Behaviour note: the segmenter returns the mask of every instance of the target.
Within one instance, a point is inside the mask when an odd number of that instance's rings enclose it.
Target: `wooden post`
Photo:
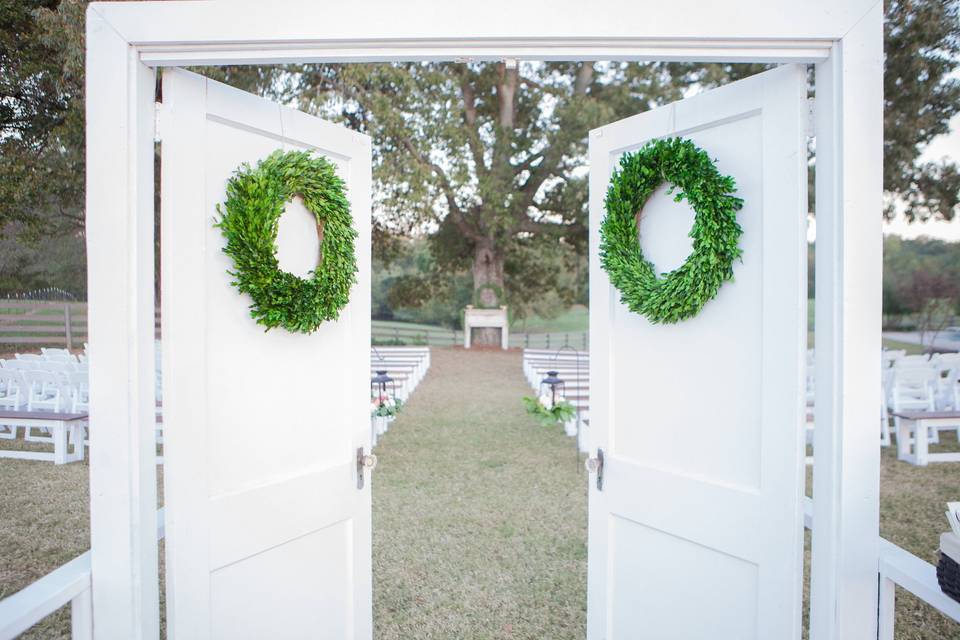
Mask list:
[[[66,348],[71,351],[73,347],[72,342],[71,311],[70,304],[66,303],[64,307],[64,316],[65,332]]]

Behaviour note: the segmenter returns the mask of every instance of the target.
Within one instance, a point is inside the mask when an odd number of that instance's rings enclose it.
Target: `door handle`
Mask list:
[[[596,484],[598,491],[603,491],[604,473],[604,453],[602,449],[598,449],[596,457],[592,457],[585,460],[585,466],[588,473],[596,473]]]
[[[368,468],[371,472],[376,467],[378,460],[376,454],[365,454],[363,446],[357,449],[356,463],[357,467],[357,489],[361,491],[364,487],[364,470]]]

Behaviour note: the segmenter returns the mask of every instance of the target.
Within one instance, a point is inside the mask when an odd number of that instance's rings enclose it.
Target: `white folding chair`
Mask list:
[[[18,410],[25,400],[27,394],[23,391],[25,384],[21,371],[8,369],[0,369],[0,408],[10,410]],[[17,429],[16,425],[6,425],[0,424],[0,439],[16,439]]]
[[[894,367],[898,369],[905,368],[926,367],[931,365],[930,357],[925,354],[916,354],[914,355],[905,355],[897,359],[894,364]]]
[[[42,361],[36,360],[25,360],[18,359],[14,360],[6,360],[4,363],[4,369],[11,370],[27,371],[28,370],[39,370],[42,366]]]
[[[27,354],[15,353],[15,359],[23,361],[43,361],[43,356],[39,354]]]
[[[27,384],[27,411],[34,411],[44,410],[58,412],[65,409],[68,398],[66,391],[66,386],[61,375],[50,371],[27,370],[21,371]],[[48,443],[52,441],[52,436],[47,428],[40,428],[41,435],[33,435],[33,429],[28,427],[25,431],[25,440],[32,442],[43,442]]]
[[[27,404],[28,410],[39,410],[60,411],[65,408],[67,398],[64,392],[66,386],[61,376],[55,372],[47,371],[28,371],[22,372],[28,386],[28,393]]]
[[[893,366],[898,360],[906,356],[906,350],[884,350],[882,353],[882,362],[885,367]]]
[[[41,354],[45,356],[62,355],[72,356],[72,353],[68,349],[64,348],[41,348]]]
[[[76,413],[81,413],[89,410],[89,374],[85,372],[74,371],[70,373],[68,377],[71,397],[71,412]]]
[[[43,361],[41,366],[41,370],[58,374],[65,383],[69,374],[77,371],[79,365],[75,362]]]
[[[900,366],[899,364],[894,370],[894,378],[892,386],[892,407],[895,413],[908,410],[927,411],[936,411],[935,391],[937,382],[937,371],[929,366]],[[939,442],[939,435],[937,429],[931,429],[927,435],[932,443]],[[894,422],[899,434],[900,417],[895,416]]]

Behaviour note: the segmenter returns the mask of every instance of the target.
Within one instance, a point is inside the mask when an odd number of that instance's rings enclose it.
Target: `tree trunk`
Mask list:
[[[472,270],[474,285],[474,306],[482,308],[496,308],[505,303],[503,296],[504,276],[504,258],[498,254],[491,241],[479,241],[476,246]],[[500,346],[500,330],[495,328],[478,328],[473,330],[472,344],[480,346]]]

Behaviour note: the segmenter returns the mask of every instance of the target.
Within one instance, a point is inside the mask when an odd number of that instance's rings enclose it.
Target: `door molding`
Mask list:
[[[159,633],[153,429],[153,155],[155,66],[325,61],[497,59],[599,59],[779,62],[817,63],[818,201],[817,312],[818,448],[819,467],[814,490],[816,524],[813,537],[812,640],[863,640],[876,637],[878,494],[879,458],[873,433],[875,354],[880,347],[882,158],[882,4],[876,0],[854,0],[839,5],[831,0],[743,0],[705,5],[695,0],[623,3],[601,0],[586,15],[574,0],[559,0],[549,13],[537,13],[540,5],[494,0],[493,8],[508,9],[517,19],[503,22],[495,9],[464,21],[451,4],[438,0],[421,0],[417,11],[389,2],[346,3],[320,7],[307,0],[291,0],[264,12],[254,3],[214,2],[90,4],[87,15],[87,231],[91,348],[97,355],[91,366],[91,410],[97,454],[91,462],[91,528],[95,634],[98,639],[155,638]]]

